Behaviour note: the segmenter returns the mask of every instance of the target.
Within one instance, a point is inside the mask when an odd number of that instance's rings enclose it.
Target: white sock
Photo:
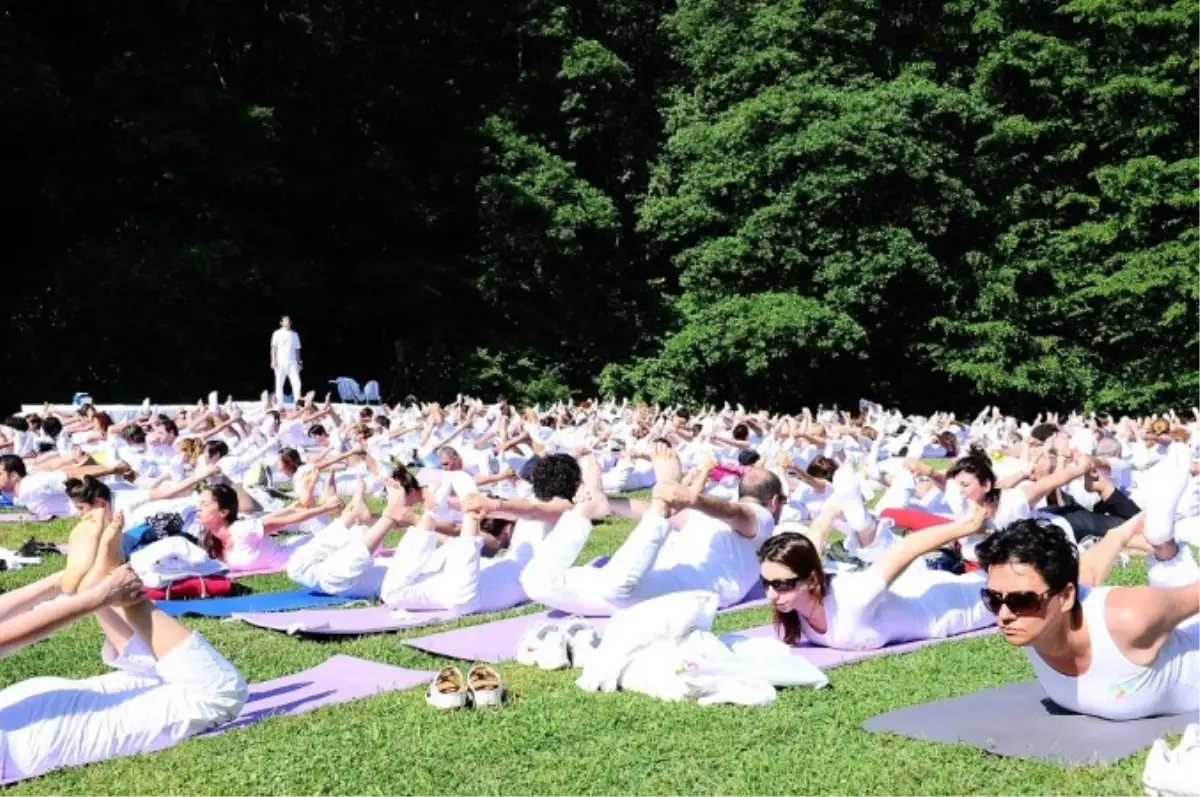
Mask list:
[[[1190,478],[1190,453],[1186,446],[1180,443],[1173,443],[1161,463],[1152,471],[1147,488],[1148,498],[1143,536],[1152,545],[1162,545],[1172,540],[1176,509],[1188,485]]]
[[[869,528],[871,521],[864,504],[856,473],[848,467],[843,466],[838,468],[833,477],[834,491],[834,500],[838,501],[847,524],[856,532],[861,532]]]

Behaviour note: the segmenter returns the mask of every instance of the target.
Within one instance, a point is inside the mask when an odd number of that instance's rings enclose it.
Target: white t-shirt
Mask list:
[[[65,484],[67,477],[65,473],[53,471],[52,472],[32,473],[22,478],[15,495],[15,503],[25,508],[40,519],[47,519],[53,517],[70,517],[73,513],[73,507],[66,493]]]
[[[973,534],[962,539],[961,552],[964,559],[973,562],[978,561],[974,550],[991,532],[1002,529],[1020,520],[1032,518],[1034,514],[1022,486],[1002,490],[994,517],[985,523],[986,532]]]
[[[282,569],[287,563],[293,549],[278,543],[272,536],[267,534],[261,519],[249,518],[241,518],[229,526],[231,545],[225,553],[224,562],[231,570],[262,569]]]
[[[672,570],[678,568],[681,576],[688,575],[680,583],[679,589],[707,589],[717,593],[722,606],[729,606],[743,599],[759,580],[758,548],[773,534],[775,522],[770,512],[760,505],[748,503],[758,520],[755,538],[744,538],[727,523],[695,511],[690,512],[684,527],[669,538],[653,566],[654,570]],[[689,571],[693,569],[699,580],[694,580]]]
[[[299,354],[301,347],[299,336],[294,330],[279,328],[272,334],[271,343],[272,350],[275,356],[276,365],[281,367],[299,363]]]
[[[947,572],[912,568],[905,571],[888,589],[878,568],[873,566],[862,572],[838,574],[832,577],[824,600],[826,632],[818,635],[806,622],[802,627],[804,636],[816,644],[843,650],[874,650],[891,643],[945,637],[988,626],[992,620],[981,600],[980,590],[986,579],[982,571],[959,576]]]

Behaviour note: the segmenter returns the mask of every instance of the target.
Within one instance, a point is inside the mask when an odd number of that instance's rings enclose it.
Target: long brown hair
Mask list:
[[[814,572],[819,576],[816,587],[812,591],[814,598],[823,602],[826,594],[828,581],[823,568],[822,559],[809,537],[797,532],[783,532],[767,540],[758,551],[759,562],[772,562],[788,568],[802,581],[808,581]],[[801,623],[799,614],[794,611],[782,612],[776,607],[773,611],[773,623],[778,636],[788,645],[793,645],[800,639]]]
[[[225,484],[215,484],[206,488],[212,495],[227,523],[231,524],[237,520],[239,501],[237,492],[231,487]],[[222,539],[207,529],[201,540],[202,546],[209,557],[218,561],[223,561],[226,546]]]

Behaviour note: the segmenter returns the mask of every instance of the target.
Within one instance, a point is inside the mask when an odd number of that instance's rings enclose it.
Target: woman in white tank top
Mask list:
[[[980,448],[972,447],[968,454],[956,461],[947,472],[946,477],[955,481],[968,504],[985,508],[989,517],[983,530],[964,539],[962,545],[962,555],[967,561],[975,562],[975,548],[991,532],[1021,520],[1033,517],[1035,506],[1051,492],[1088,473],[1095,466],[1090,457],[1083,456],[1071,464],[1032,481],[1001,489],[987,454]]]
[[[760,572],[781,638],[788,644],[795,644],[802,636],[814,644],[841,649],[860,650],[875,649],[894,643],[952,636],[991,625],[991,620],[979,597],[984,581],[981,574],[958,575],[926,569],[920,558],[947,543],[980,530],[986,518],[984,508],[976,506],[971,517],[907,535],[863,572],[829,575],[823,571],[824,532],[837,505],[830,505],[808,535],[792,532],[773,536],[760,550]]]
[[[1100,542],[1082,555],[1059,527],[1024,519],[993,534],[978,547],[979,560],[988,573],[984,600],[1008,642],[1023,647],[1046,694],[1063,708],[1112,720],[1123,720],[1200,711],[1200,594],[1195,563],[1189,560],[1191,582],[1172,587],[1100,587],[1120,549],[1140,530],[1142,514],[1106,535]],[[1155,580],[1156,562],[1151,562],[1151,582]]]

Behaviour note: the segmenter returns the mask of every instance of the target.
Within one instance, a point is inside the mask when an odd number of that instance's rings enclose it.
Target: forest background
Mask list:
[[[916,410],[1085,408],[1133,412],[1193,406],[1200,391],[1198,317],[1197,3],[1154,0],[577,0],[464,1],[297,0],[56,3],[10,1],[0,16],[0,117],[8,143],[0,149],[6,222],[0,403],[61,401],[84,389],[101,401],[193,400],[214,388],[248,398],[270,384],[268,338],[283,311],[296,319],[312,388],[337,375],[379,380],[385,393],[446,399],[461,391],[525,402],[602,394],[688,404],[729,400],[781,410],[866,397]]]

